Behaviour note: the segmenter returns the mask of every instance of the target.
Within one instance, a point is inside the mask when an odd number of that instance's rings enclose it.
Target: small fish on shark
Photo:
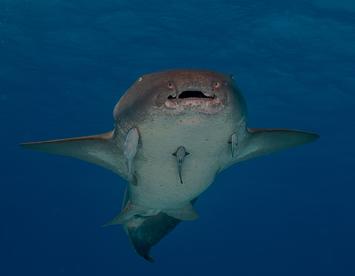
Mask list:
[[[169,233],[182,221],[191,221],[198,218],[198,214],[194,207],[194,202],[214,181],[216,175],[225,169],[240,162],[314,141],[318,138],[317,134],[298,130],[280,129],[261,129],[247,127],[246,103],[232,76],[215,72],[202,70],[171,70],[143,75],[126,91],[113,110],[115,124],[114,129],[102,134],[47,141],[24,143],[22,147],[54,154],[68,156],[96,164],[112,171],[128,181],[122,209],[118,215],[106,225],[122,224],[136,252],[148,261],[153,262],[150,252],[151,248]]]
[[[173,156],[175,156],[177,160],[178,173],[181,185],[182,183],[183,185],[181,170],[182,172],[182,165],[185,157],[190,154],[190,153],[186,151],[186,149],[182,146],[180,146],[173,154]]]

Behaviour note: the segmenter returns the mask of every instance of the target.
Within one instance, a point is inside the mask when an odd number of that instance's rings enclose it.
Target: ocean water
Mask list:
[[[0,120],[1,124],[0,185],[0,275],[273,275],[355,275],[355,148],[354,144],[355,106],[355,1],[349,0],[249,1],[245,0],[194,1],[82,0],[0,0]],[[136,255],[121,227],[100,227],[115,215],[120,208],[125,182],[117,176],[99,167],[72,159],[23,150],[18,145],[23,141],[87,135],[107,131],[113,127],[112,108],[134,80],[141,74],[173,68],[201,68],[233,74],[247,101],[250,127],[295,128],[317,132],[322,137],[314,143],[245,162],[224,171],[200,198],[196,205],[200,217],[197,221],[182,223],[151,252],[156,261],[153,265]]]

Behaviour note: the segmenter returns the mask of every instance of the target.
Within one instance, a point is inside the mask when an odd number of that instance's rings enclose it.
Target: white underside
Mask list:
[[[132,204],[149,209],[162,210],[179,208],[198,196],[212,183],[216,174],[231,152],[229,141],[230,137],[238,128],[228,112],[223,111],[214,115],[209,115],[194,113],[188,115],[167,117],[163,116],[154,116],[137,126],[139,130],[141,143],[134,161],[134,169],[137,180],[137,185],[130,184],[130,200]],[[173,154],[179,146],[184,146],[189,155],[185,157],[182,167],[182,175],[183,183],[180,183],[176,158]]]

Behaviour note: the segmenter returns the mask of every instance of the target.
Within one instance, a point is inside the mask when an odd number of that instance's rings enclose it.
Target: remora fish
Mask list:
[[[302,131],[282,129],[252,129],[247,127],[246,104],[232,77],[215,72],[192,70],[173,70],[164,72],[148,74],[141,77],[130,87],[117,104],[114,110],[115,127],[113,131],[97,135],[23,144],[23,147],[55,154],[69,156],[93,163],[111,170],[128,181],[128,190],[122,211],[109,224],[123,224],[138,254],[151,261],[149,250],[177,225],[181,220],[195,220],[198,216],[191,203],[196,198],[212,183],[219,172],[238,162],[310,142],[318,138],[317,134]]]

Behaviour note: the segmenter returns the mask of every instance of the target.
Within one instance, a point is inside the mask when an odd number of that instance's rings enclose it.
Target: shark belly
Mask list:
[[[193,199],[203,192],[213,181],[220,168],[221,162],[220,157],[229,149],[228,144],[229,135],[233,130],[233,124],[226,124],[227,117],[211,118],[206,119],[204,116],[198,117],[194,116],[181,121],[165,119],[154,120],[148,121],[138,127],[141,135],[141,146],[135,160],[135,174],[137,181],[137,185],[130,185],[130,199],[133,204],[149,209],[163,210],[166,209],[179,208]],[[185,158],[182,167],[182,173],[183,183],[180,182],[176,159],[173,154],[179,146],[184,146],[190,154]]]

